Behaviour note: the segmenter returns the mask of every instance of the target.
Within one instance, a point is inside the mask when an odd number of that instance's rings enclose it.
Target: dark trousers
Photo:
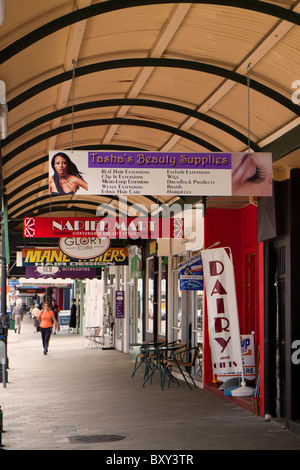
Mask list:
[[[50,338],[52,330],[52,327],[47,327],[49,328],[40,328],[41,332],[42,342],[44,351],[47,351],[48,349]]]

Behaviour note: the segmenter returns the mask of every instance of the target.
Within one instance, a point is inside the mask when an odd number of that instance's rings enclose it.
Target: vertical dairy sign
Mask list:
[[[233,265],[229,248],[218,248],[216,249],[205,250],[201,251],[202,257],[204,278],[207,303],[209,331],[213,369],[213,373],[219,376],[228,377],[242,373],[242,359],[239,324],[237,307],[235,283]]]

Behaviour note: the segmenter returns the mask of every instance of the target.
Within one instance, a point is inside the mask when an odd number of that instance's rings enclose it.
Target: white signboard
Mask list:
[[[243,364],[244,374],[244,378],[250,380],[256,380],[255,352],[254,347],[254,337],[253,333],[248,335],[241,335],[240,340],[241,338],[241,344]],[[217,376],[217,380],[224,381],[232,377],[241,375],[236,373],[226,377],[222,376]]]
[[[256,196],[272,196],[272,155],[268,153],[176,153],[155,152],[69,151],[50,151],[49,156],[49,191],[51,195],[72,194],[115,195],[119,196],[126,195],[136,196],[141,195],[149,195],[190,196],[194,195],[213,196],[243,195]]]
[[[255,355],[254,335],[250,334],[248,335],[241,335],[241,342],[243,362],[244,371],[244,375],[245,379],[254,380],[256,379]]]
[[[229,248],[216,248],[201,251],[207,303],[209,333],[212,359],[213,374],[229,377],[233,375],[241,374],[242,370],[242,360],[239,325],[236,295],[234,272],[231,256],[231,252]]]
[[[88,259],[95,258],[101,255],[107,251],[110,245],[110,239],[108,238],[102,239],[94,237],[95,238],[89,238],[85,237],[79,238],[67,237],[60,239],[59,244],[60,249],[63,253],[72,258],[79,259]]]

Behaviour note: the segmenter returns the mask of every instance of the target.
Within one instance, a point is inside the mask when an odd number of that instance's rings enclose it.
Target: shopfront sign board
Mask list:
[[[17,266],[22,267],[27,267],[31,266],[36,268],[39,267],[43,268],[46,267],[50,268],[67,267],[75,269],[79,268],[94,267],[94,268],[107,266],[122,265],[128,265],[128,247],[112,247],[107,249],[102,255],[89,259],[75,259],[67,256],[58,248],[52,248],[31,249],[22,249],[22,252],[17,252]]]
[[[25,217],[23,234],[25,238],[55,238],[70,237],[83,238],[83,237],[119,239],[130,239],[134,240],[139,239],[174,238],[182,238],[184,235],[183,229],[184,223],[182,218],[148,217],[97,217],[93,218],[71,217]]]
[[[53,266],[39,266],[35,267],[31,266],[26,268],[26,278],[41,279],[41,278],[45,279],[49,278],[58,279],[93,279],[97,277],[97,274],[100,274],[101,271],[97,272],[97,268],[91,267],[81,267],[59,266],[61,267]]]

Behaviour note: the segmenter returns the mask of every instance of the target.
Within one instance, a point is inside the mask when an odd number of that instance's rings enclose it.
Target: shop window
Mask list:
[[[161,257],[159,265],[160,269],[159,270],[159,297],[160,301],[159,306],[159,334],[164,336],[166,335],[167,313],[167,281],[168,259],[165,257]]]
[[[172,340],[174,341],[182,339],[181,331],[182,311],[182,292],[180,288],[179,272],[173,272],[173,299],[172,322]]]
[[[143,282],[141,278],[140,277],[137,281],[137,317],[138,325],[137,338],[137,342],[142,342],[143,334],[143,321],[142,317],[143,297]]]
[[[140,248],[136,246],[131,246],[129,249],[129,281],[127,284],[128,289],[129,321],[130,328],[129,329],[129,343],[141,343],[143,336],[143,320],[142,315],[143,293],[142,264],[141,266],[142,253]]]
[[[146,288],[147,288],[146,296],[147,302],[146,306],[147,310],[146,315],[146,331],[153,333],[154,311],[154,301],[155,279],[155,265],[154,258],[148,258],[146,264],[146,274],[147,284]]]
[[[199,379],[202,379],[203,371],[203,291],[194,291],[194,305],[193,312],[194,310],[193,327],[193,339],[192,346],[199,346],[199,352],[195,366],[193,372]]]

